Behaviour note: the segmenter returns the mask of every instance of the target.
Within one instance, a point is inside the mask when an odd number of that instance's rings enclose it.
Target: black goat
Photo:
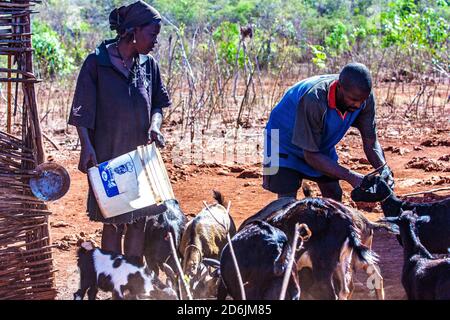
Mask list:
[[[145,232],[145,238],[144,255],[149,269],[153,271],[158,275],[160,270],[162,270],[162,264],[165,262],[175,269],[175,261],[173,260],[169,237],[168,235],[171,231],[177,250],[178,250],[182,236],[186,227],[187,219],[181,210],[177,200],[168,200],[164,202],[166,210],[159,214],[147,217]],[[180,256],[180,253],[176,253]]]
[[[399,216],[402,210],[415,210],[416,214],[420,216],[430,216],[430,221],[419,224],[417,231],[423,245],[432,253],[449,253],[450,243],[450,198],[435,202],[429,203],[416,203],[407,201],[403,201],[396,197],[385,181],[380,177],[376,176],[369,178],[364,178],[361,186],[356,188],[352,191],[351,196],[354,201],[369,202],[376,202],[381,201],[381,206],[384,213],[385,217],[392,217]]]
[[[300,273],[300,277],[302,289],[302,298],[325,299],[336,299],[336,294],[339,299],[350,299],[353,288],[352,270],[356,268],[363,268],[370,276],[374,273],[378,285],[375,289],[379,299],[384,299],[383,280],[376,266],[376,255],[370,250],[374,229],[387,226],[382,224],[372,223],[365,218],[362,214],[343,205],[331,199],[323,198],[309,198],[301,200],[296,200],[292,198],[283,198],[276,200],[242,223],[241,228],[255,219],[261,219],[282,230],[292,239],[295,223],[304,223],[309,226],[313,235],[305,245],[297,262],[297,269]],[[312,269],[312,272],[306,272],[305,268]],[[336,289],[334,283],[339,285]]]
[[[254,221],[247,225],[232,238],[232,242],[245,290],[246,298],[250,300],[275,300],[279,299],[285,270],[288,264],[288,259],[292,250],[285,233],[263,221]],[[234,299],[241,299],[241,295],[233,262],[229,246],[227,243],[222,252],[220,262],[220,272],[222,280],[219,285],[218,294],[218,300],[224,300],[228,294]],[[286,295],[286,299],[298,299],[300,295],[300,289],[297,274],[293,268],[290,278]]]
[[[415,232],[416,227],[423,223],[428,223],[430,219],[429,215],[419,217],[411,211],[406,211],[395,217],[388,217],[382,220],[398,225],[404,249],[404,264],[402,274],[402,284],[409,300],[450,300],[450,258],[434,258],[426,248],[421,243]]]

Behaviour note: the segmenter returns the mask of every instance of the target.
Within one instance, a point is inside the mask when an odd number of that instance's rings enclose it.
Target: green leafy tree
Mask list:
[[[235,63],[236,55],[238,54],[238,64],[242,67],[244,63],[244,54],[242,48],[239,49],[239,55],[238,52],[239,44],[240,32],[239,27],[236,23],[226,22],[222,22],[213,34],[214,39],[218,47],[218,51],[219,57],[225,61],[230,65],[234,65]]]
[[[74,70],[73,59],[68,53],[61,41],[57,31],[52,30],[50,26],[35,19],[32,26],[34,34],[32,43],[38,66],[38,70],[40,70],[41,74],[50,76],[63,75],[69,74]]]
[[[326,62],[327,56],[325,52],[323,47],[319,45],[309,45],[310,48],[313,55],[312,61],[315,65],[321,69],[324,69],[326,66]]]

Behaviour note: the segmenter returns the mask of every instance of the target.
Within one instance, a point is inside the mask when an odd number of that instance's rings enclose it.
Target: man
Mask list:
[[[326,75],[313,77],[303,80],[291,87],[271,113],[266,129],[265,157],[264,166],[263,187],[281,197],[295,197],[303,179],[317,182],[323,197],[328,197],[338,201],[342,201],[342,190],[339,184],[339,180],[345,180],[354,187],[360,186],[363,175],[339,165],[335,147],[351,126],[358,128],[361,134],[364,152],[369,162],[374,168],[378,168],[386,162],[383,151],[378,141],[376,133],[375,110],[375,101],[372,91],[372,82],[370,73],[365,65],[358,63],[350,63],[343,68],[339,75]],[[381,174],[393,188],[393,178],[389,167],[385,166]]]

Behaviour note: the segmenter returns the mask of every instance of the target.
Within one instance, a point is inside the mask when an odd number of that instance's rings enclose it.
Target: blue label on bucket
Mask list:
[[[113,197],[119,195],[119,190],[117,186],[117,184],[114,178],[114,174],[112,168],[108,166],[109,162],[104,162],[100,164],[99,164],[98,168],[100,176],[101,177],[105,192],[108,197]]]

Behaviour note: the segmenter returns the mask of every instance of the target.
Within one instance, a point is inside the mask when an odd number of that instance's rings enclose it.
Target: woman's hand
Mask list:
[[[159,148],[164,148],[165,146],[165,141],[164,137],[158,128],[151,128],[149,131],[149,139],[148,144],[155,142],[156,146]]]
[[[91,144],[87,144],[81,148],[80,158],[78,168],[81,172],[86,173],[89,168],[98,165],[95,151]]]

